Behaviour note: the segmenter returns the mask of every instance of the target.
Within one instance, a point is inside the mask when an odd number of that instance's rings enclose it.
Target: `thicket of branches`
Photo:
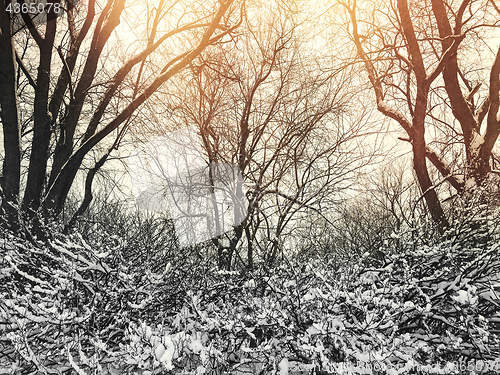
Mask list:
[[[48,218],[59,218],[78,172],[86,171],[85,195],[76,216],[85,211],[92,199],[92,183],[95,175],[120,143],[132,123],[134,112],[167,81],[187,66],[207,47],[225,41],[243,19],[243,4],[231,1],[191,1],[171,3],[162,0],[154,7],[146,2],[125,5],[125,0],[101,2],[93,0],[82,1],[59,17],[52,13],[47,16],[47,22],[38,25],[28,12],[22,13],[23,24],[9,8],[11,0],[3,0],[0,7],[0,43],[1,47],[0,116],[3,128],[2,205],[4,224],[15,228],[21,215],[37,223]],[[126,48],[129,55],[115,53]],[[120,41],[120,35],[126,36],[127,41]]]
[[[80,1],[76,7],[44,24],[34,25],[27,15],[14,21],[4,0],[0,12],[0,101],[3,142],[1,186],[0,265],[0,372],[49,373],[232,374],[236,373],[287,374],[302,371],[314,374],[357,373],[498,373],[500,366],[500,218],[495,146],[499,133],[499,53],[489,48],[497,29],[498,7],[493,0],[431,1],[339,1],[320,10],[299,2],[217,1],[141,2],[130,6],[122,0]],[[158,143],[174,131],[188,127],[196,130],[207,186],[187,185],[190,196],[217,195],[213,166],[231,166],[233,185],[227,189],[235,225],[200,243],[183,246],[173,212],[131,209],[128,201],[117,198],[117,179],[104,172],[114,157],[127,167],[128,147],[154,151],[144,163],[157,163],[155,170],[166,192],[177,188],[161,158]],[[412,161],[383,147],[393,122],[406,133],[398,141],[411,146]],[[211,200],[205,211],[196,212],[209,231],[227,224],[218,204]],[[138,198],[148,201],[146,185]],[[326,38],[313,40],[319,29]],[[326,40],[331,31],[337,40]]]
[[[145,251],[142,261],[129,257],[131,246],[141,246],[135,237],[124,238],[96,228],[84,238],[81,234],[56,235],[47,243],[25,240],[8,231],[2,230],[0,274],[0,368],[26,373],[162,373],[217,374],[242,372],[286,374],[293,370],[326,375],[343,369],[349,373],[428,373],[432,371],[494,373],[498,371],[500,350],[499,257],[498,210],[478,204],[476,211],[462,210],[446,240],[430,236],[426,226],[399,231],[385,238],[377,248],[384,256],[368,251],[349,262],[332,252],[303,260],[288,256],[281,265],[271,269],[262,263],[251,270],[226,271],[218,269],[216,260],[204,262],[194,256],[172,253],[162,258],[169,261],[159,265],[157,255],[150,254],[152,267],[147,266]]]

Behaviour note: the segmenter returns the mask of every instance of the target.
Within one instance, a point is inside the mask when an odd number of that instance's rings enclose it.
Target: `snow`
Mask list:
[[[458,290],[457,293],[459,295],[455,295],[451,297],[454,300],[464,305],[473,305],[477,303],[478,299],[478,298],[475,294],[475,288],[467,286],[467,290]]]
[[[88,279],[87,273],[76,274],[73,270],[83,264],[85,270],[90,270],[85,264],[94,264],[96,251],[88,252],[88,257],[75,247],[60,254],[68,263],[62,263],[65,268],[51,270],[53,277],[29,288],[29,296],[0,294],[0,321],[11,315],[13,329],[27,328],[34,339],[60,337],[59,328],[64,323],[63,334],[70,335],[70,330],[89,317],[93,305],[87,304],[73,315],[73,309],[60,309],[58,298],[64,294],[60,284],[73,280],[93,286],[92,303],[105,300],[97,294],[115,293],[116,280],[121,294],[132,290],[139,293],[119,302],[122,309],[136,319],[125,328],[126,336],[118,348],[105,345],[98,336],[90,340],[91,348],[78,346],[80,341],[73,341],[67,356],[65,344],[59,346],[60,360],[70,364],[69,369],[76,373],[91,367],[100,359],[92,354],[97,351],[115,366],[135,366],[144,370],[142,374],[155,374],[174,370],[181,371],[187,362],[192,365],[190,374],[212,373],[212,363],[228,361],[226,346],[218,346],[220,337],[227,342],[246,340],[240,347],[230,347],[236,361],[249,361],[232,365],[235,374],[256,373],[251,362],[270,360],[277,375],[299,375],[307,366],[294,361],[293,352],[286,349],[291,341],[315,363],[326,358],[333,342],[343,348],[346,362],[329,365],[339,367],[338,373],[370,373],[372,362],[382,363],[387,374],[405,373],[417,365],[413,360],[419,352],[429,352],[439,345],[438,354],[454,348],[463,353],[473,352],[470,337],[453,332],[454,336],[423,331],[408,323],[407,317],[414,316],[428,321],[463,326],[466,322],[480,350],[484,352],[497,347],[487,325],[498,322],[500,314],[477,315],[475,306],[499,306],[497,291],[500,287],[497,248],[493,245],[488,248],[494,259],[490,264],[478,257],[476,263],[489,267],[493,275],[487,284],[469,275],[454,271],[439,263],[439,271],[424,280],[417,276],[413,264],[436,265],[436,255],[446,251],[449,258],[471,249],[448,243],[417,248],[407,245],[406,234],[401,231],[402,245],[409,248],[390,258],[407,262],[394,262],[385,268],[354,273],[352,282],[332,278],[339,270],[321,270],[309,265],[300,277],[267,276],[269,295],[257,296],[253,288],[264,279],[228,278],[214,271],[211,275],[214,279],[208,290],[220,290],[232,296],[225,303],[203,298],[204,289],[187,292],[188,303],[179,307],[176,315],[140,323],[156,297],[162,302],[169,290],[152,280],[159,275],[148,273],[142,280],[152,285],[136,285],[132,273],[114,271],[107,289]],[[256,326],[273,332],[273,338],[260,343],[258,348],[248,349],[248,338],[257,336]],[[13,251],[4,257],[4,273],[22,263]],[[297,311],[314,322],[304,331],[304,326],[294,326],[302,321],[293,319],[293,311]],[[165,269],[164,282],[166,286],[177,270],[169,264]],[[21,334],[11,334],[12,342],[21,348]],[[243,307],[251,308],[252,326],[245,325],[248,318]],[[406,300],[418,287],[423,298]],[[359,369],[349,365],[348,359],[359,362]],[[398,325],[410,331],[403,335],[398,332]],[[294,330],[301,333],[297,338],[289,334]],[[38,358],[44,358],[40,349],[36,348]],[[354,315],[349,312],[362,310],[363,314]],[[1,321],[0,331],[7,326]],[[117,324],[108,331],[118,330]],[[492,343],[486,343],[482,338],[488,338]],[[105,258],[102,266],[108,268]],[[218,331],[225,336],[217,337]],[[319,313],[308,316],[311,311]]]
[[[203,345],[200,340],[195,340],[190,343],[189,347],[194,353],[198,353],[203,350]]]
[[[67,354],[69,362],[78,375],[87,375],[87,373],[83,370],[75,363],[73,358],[69,349],[69,347],[67,347]]]
[[[459,184],[463,184],[465,183],[465,179],[463,175],[459,174],[454,176],[457,181]]]
[[[474,178],[472,177],[468,177],[465,183],[465,191],[472,191],[476,185],[476,182]]]
[[[323,330],[319,327],[316,326],[318,326],[317,324],[313,324],[313,325],[307,328],[306,332],[310,335],[316,335],[321,333],[322,331]]]
[[[470,149],[471,155],[476,156],[479,154],[479,150],[482,145],[485,141],[483,137],[479,134],[477,133],[473,133],[473,137],[470,145]]]
[[[283,358],[279,364],[280,372],[279,374],[282,375],[288,375],[289,373],[289,364],[287,358]]]
[[[404,308],[407,309],[413,309],[415,307],[413,302],[411,301],[406,301],[404,304]]]
[[[251,280],[246,281],[243,286],[245,288],[255,288],[256,286],[255,280],[251,279]]]
[[[171,338],[169,336],[165,336],[164,340],[166,348],[164,346],[161,342],[157,349],[160,348],[162,349],[157,353],[155,352],[156,356],[160,362],[164,365],[167,370],[173,370],[172,360],[173,358],[175,348]],[[162,352],[162,356],[158,355],[161,351]]]
[[[164,345],[161,343],[156,347],[155,351],[155,355],[157,360],[160,361],[161,358],[163,358],[163,354],[164,356],[166,350],[165,349]]]

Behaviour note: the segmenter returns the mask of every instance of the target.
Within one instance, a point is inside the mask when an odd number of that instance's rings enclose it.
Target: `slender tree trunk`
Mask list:
[[[426,203],[430,214],[441,235],[449,225],[446,218],[439,199],[431,181],[426,163],[426,156],[427,150],[425,138],[425,121],[427,113],[428,99],[429,89],[431,81],[426,70],[423,57],[412,21],[407,0],[397,0],[398,11],[401,18],[401,26],[408,46],[409,60],[413,66],[417,86],[415,102],[412,117],[412,130],[413,135],[412,140],[414,169]]]
[[[417,144],[414,143],[413,148],[413,155],[414,169],[426,203],[429,212],[440,233],[443,234],[449,226],[449,224],[446,218],[439,199],[429,176],[426,162],[425,149],[425,145]]]
[[[46,29],[45,36],[42,40],[38,41],[40,56],[35,94],[34,111],[34,125],[32,147],[28,171],[28,176],[23,203],[23,211],[27,212],[29,216],[33,216],[33,214],[40,206],[42,195],[46,181],[46,176],[47,164],[49,156],[49,145],[52,134],[51,130],[52,116],[48,111],[49,89],[53,48],[56,31],[56,20],[54,19],[46,23]]]
[[[490,73],[489,97],[480,107],[471,106],[475,90],[479,88],[468,87],[469,93],[462,93],[462,83],[465,79],[460,71],[457,54],[451,55],[443,70],[443,77],[447,94],[454,117],[460,122],[465,146],[467,165],[467,178],[472,177],[476,186],[480,186],[486,179],[491,169],[489,163],[493,148],[500,134],[500,123],[497,117],[499,106],[500,76],[500,48],[496,54]],[[432,7],[439,31],[443,51],[450,48],[455,39],[461,38],[462,26],[466,22],[462,20],[466,8],[470,5],[470,1],[463,1],[458,11],[454,15],[456,24],[452,27],[444,0],[431,0]],[[487,122],[485,132],[481,135],[482,122],[486,116]],[[459,192],[464,193],[465,189]]]
[[[70,157],[73,151],[74,145],[74,137],[86,96],[87,96],[87,91],[92,84],[94,80],[100,58],[105,45],[115,29],[120,23],[120,18],[125,6],[125,0],[120,0],[113,3],[109,2],[99,18],[98,22],[103,27],[98,27],[94,33],[90,51],[80,80],[70,101],[69,110],[60,125],[60,134],[54,154],[51,172],[49,179],[49,187],[54,182],[66,162]],[[72,58],[67,65],[68,76],[74,66],[74,56],[69,56]],[[118,85],[121,81],[116,83]]]
[[[250,229],[249,225],[245,225],[245,233],[247,240],[247,269],[251,270],[254,268],[253,251],[253,244],[251,236]]]
[[[10,15],[5,10],[5,4],[2,0],[0,11],[0,117],[2,122],[3,132],[4,159],[3,162],[3,174],[1,177],[1,187],[3,191],[2,198],[2,209],[6,213],[8,222],[15,227],[17,223],[17,217],[18,211],[15,205],[18,201],[20,185],[20,161],[21,157],[20,148],[20,130],[18,114],[16,82],[16,76],[15,55],[12,43],[12,33]]]
[[[103,155],[95,165],[88,173],[86,177],[85,186],[84,198],[81,204],[64,229],[64,233],[68,233],[70,229],[74,226],[77,220],[88,208],[93,199],[92,188],[93,181],[96,174],[99,170],[105,163],[109,156],[111,151],[111,148],[108,152]]]
[[[487,125],[485,133],[483,135],[484,142],[481,147],[477,156],[476,169],[477,169],[475,177],[479,184],[486,179],[487,175],[491,170],[489,162],[491,157],[492,151],[500,134],[500,122],[498,114],[500,107],[500,46],[496,53],[495,59],[491,69],[490,76],[489,99],[489,110],[487,116]]]

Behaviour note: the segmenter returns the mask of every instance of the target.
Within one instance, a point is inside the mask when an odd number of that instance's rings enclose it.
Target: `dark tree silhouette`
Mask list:
[[[23,14],[25,28],[14,27],[10,0],[2,0],[0,11],[0,103],[3,132],[2,207],[10,224],[15,226],[20,211],[32,218],[38,215],[56,217],[61,213],[69,191],[87,155],[99,145],[106,147],[94,168],[90,169],[86,187],[86,196],[78,214],[85,210],[91,199],[91,188],[93,176],[104,163],[112,150],[117,147],[127,128],[132,125],[131,115],[168,80],[187,66],[206,48],[220,42],[237,28],[242,19],[243,3],[232,0],[222,1],[181,1],[173,3],[162,0],[155,8],[148,8],[146,4],[133,4],[129,10],[125,5],[125,0],[109,0],[103,6],[94,0],[83,1],[60,17],[51,19],[44,25],[34,25],[28,14]],[[133,25],[127,31],[118,28],[128,10],[142,15],[142,25]],[[116,52],[121,48],[129,48],[135,52],[122,64]],[[23,180],[22,159],[27,159],[27,177]],[[127,35],[127,46],[116,41],[123,34]]]
[[[500,54],[489,49],[488,40],[498,23],[498,8],[493,1],[464,0],[459,2],[440,0],[415,1],[399,0],[384,2],[344,1],[338,3],[347,11],[350,38],[356,47],[358,61],[363,64],[373,90],[377,107],[381,113],[397,122],[407,134],[407,138],[402,139],[411,143],[415,173],[429,211],[442,233],[449,225],[436,190],[436,184],[430,177],[428,161],[438,170],[444,180],[448,181],[459,194],[468,193],[485,181],[491,171],[492,151],[500,133],[500,123],[498,118],[500,78]],[[457,160],[451,150],[456,150],[457,142],[465,154],[463,161]],[[439,135],[431,141],[429,132],[434,136]]]

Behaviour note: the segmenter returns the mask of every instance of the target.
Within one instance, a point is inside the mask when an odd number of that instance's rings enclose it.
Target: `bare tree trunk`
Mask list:
[[[253,245],[252,238],[249,225],[245,225],[245,233],[247,240],[247,269],[251,270],[254,268],[253,249]]]
[[[37,42],[40,53],[40,58],[36,83],[34,109],[34,126],[32,146],[28,171],[28,176],[27,183],[23,200],[23,211],[27,212],[29,216],[33,216],[32,213],[38,210],[41,200],[43,189],[46,182],[46,173],[49,154],[49,148],[50,140],[52,135],[51,131],[52,115],[48,111],[49,89],[53,47],[56,31],[56,19],[47,22],[45,35],[44,39],[39,35],[37,30],[33,28],[32,33],[38,33]]]
[[[419,43],[410,12],[407,0],[396,0],[397,12],[400,19],[400,29],[405,41],[403,49],[408,56],[404,59],[401,54],[397,53],[395,59],[403,61],[411,70],[407,78],[409,83],[414,75],[416,95],[413,100],[412,95],[408,90],[406,99],[411,122],[399,109],[388,104],[385,98],[385,93],[380,74],[376,67],[375,62],[363,48],[361,36],[358,31],[358,22],[356,18],[356,4],[352,5],[342,2],[349,14],[353,25],[352,35],[358,54],[364,65],[375,93],[378,110],[387,117],[397,121],[409,136],[408,141],[412,143],[414,169],[429,212],[440,233],[444,233],[449,224],[446,219],[441,204],[429,175],[426,158],[430,160],[441,173],[447,173],[444,177],[451,181],[453,186],[461,189],[461,185],[451,174],[450,170],[426,144],[425,137],[425,131],[429,90],[432,83],[442,71],[445,64],[452,58],[461,39],[451,40],[443,51],[439,64],[431,69],[426,70],[424,59]]]
[[[3,172],[0,185],[3,191],[2,198],[2,210],[6,213],[9,224],[15,227],[17,223],[17,209],[13,204],[17,203],[19,197],[20,181],[20,128],[18,114],[16,82],[16,78],[15,55],[12,43],[12,34],[11,23],[9,14],[4,10],[6,5],[3,0],[0,11],[0,116],[3,128],[3,141],[4,149]]]
[[[497,117],[499,106],[500,82],[500,48],[496,54],[490,73],[489,92],[488,98],[479,106],[474,105],[474,94],[479,90],[480,84],[473,85],[465,79],[464,74],[460,70],[457,54],[452,54],[444,66],[442,73],[446,90],[454,117],[459,121],[463,133],[467,164],[466,169],[466,178],[474,178],[475,185],[479,186],[483,183],[491,169],[489,163],[493,147],[500,134],[500,122]],[[432,8],[438,27],[443,51],[450,49],[455,40],[460,40],[464,38],[465,34],[462,29],[464,22],[462,18],[471,1],[463,0],[457,12],[453,14],[455,19],[453,29],[449,19],[445,2],[441,0],[432,0]],[[482,121],[486,118],[486,131],[481,135]],[[469,92],[463,93],[460,80],[464,83]],[[499,11],[494,2],[491,2],[495,9]]]
[[[49,186],[53,183],[60,172],[63,166],[72,154],[74,145],[74,137],[77,126],[80,119],[81,113],[87,93],[94,80],[99,60],[101,56],[103,48],[115,29],[120,24],[120,18],[125,6],[125,1],[121,0],[113,3],[109,2],[105,9],[101,14],[98,21],[102,26],[96,29],[94,33],[89,55],[86,62],[81,78],[71,98],[69,105],[69,110],[64,118],[61,122],[59,139],[55,150],[53,163],[49,180]],[[124,78],[120,76],[121,80],[116,82],[114,86],[118,86]],[[74,68],[67,63],[67,70],[71,70]],[[70,62],[74,67],[73,56]],[[64,75],[69,75],[69,71]],[[113,92],[108,97],[112,97]]]
[[[92,188],[93,181],[96,174],[105,163],[109,156],[112,148],[101,157],[95,165],[88,173],[86,177],[85,185],[84,198],[81,204],[77,210],[71,218],[69,222],[65,227],[63,232],[68,233],[72,229],[79,217],[83,215],[88,208],[93,199]]]
[[[417,144],[413,143],[413,165],[423,196],[432,219],[437,226],[439,232],[443,234],[449,226],[449,224],[446,218],[439,199],[429,176],[426,162],[425,149],[425,145]]]

